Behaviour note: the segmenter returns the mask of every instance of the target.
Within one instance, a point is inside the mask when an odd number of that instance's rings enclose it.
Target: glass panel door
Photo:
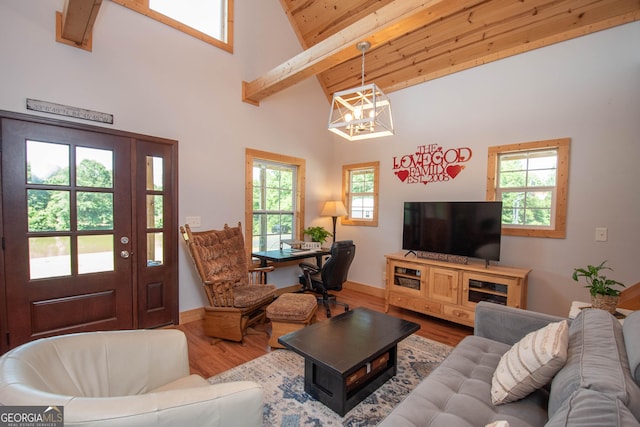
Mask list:
[[[5,280],[7,288],[7,315],[11,346],[44,336],[90,330],[132,328],[134,324],[132,305],[132,263],[129,255],[133,250],[131,239],[132,225],[130,139],[102,133],[2,118],[3,155],[2,160],[2,197],[5,244]]]

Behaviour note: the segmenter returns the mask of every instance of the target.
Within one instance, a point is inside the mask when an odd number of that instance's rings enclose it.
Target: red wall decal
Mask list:
[[[403,182],[410,184],[415,183],[421,183],[426,184],[434,182],[444,182],[455,178],[466,167],[460,164],[468,161],[472,158],[472,153],[471,149],[467,147],[446,149],[436,144],[430,144],[428,145],[418,146],[416,152],[393,158],[393,167],[395,175]]]

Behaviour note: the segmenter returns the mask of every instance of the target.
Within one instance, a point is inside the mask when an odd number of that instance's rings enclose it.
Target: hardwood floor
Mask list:
[[[212,340],[204,335],[202,321],[194,321],[175,327],[186,333],[188,343],[191,372],[207,378],[265,354],[271,351],[268,342],[271,324],[259,325],[259,334],[246,336],[244,345],[236,342],[223,341],[211,344]],[[415,334],[452,346],[457,345],[462,338],[473,333],[472,328],[402,309],[391,307],[388,314],[418,323],[422,328]],[[350,308],[365,307],[384,313],[384,299],[348,289],[344,289],[336,294],[339,300],[349,304]],[[321,321],[326,319],[326,314],[323,307],[319,307],[316,320]],[[343,308],[339,306],[333,306],[332,315],[343,313]]]

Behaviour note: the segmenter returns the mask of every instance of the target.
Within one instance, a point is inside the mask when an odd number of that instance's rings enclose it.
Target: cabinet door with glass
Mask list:
[[[522,293],[519,279],[515,278],[471,272],[463,272],[463,286],[462,305],[470,307],[474,307],[478,302],[483,301],[520,308],[526,308],[521,305]]]
[[[397,261],[389,261],[387,265],[387,278],[390,282],[387,287],[390,292],[397,292],[418,297],[424,297],[426,294],[426,288],[428,268],[414,263],[405,263]]]

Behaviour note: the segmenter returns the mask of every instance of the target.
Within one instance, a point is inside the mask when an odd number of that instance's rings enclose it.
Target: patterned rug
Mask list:
[[[210,383],[220,383],[241,380],[250,380],[263,384],[265,395],[264,418],[263,425],[270,427],[333,426],[375,426],[423,379],[450,353],[451,347],[412,334],[398,344],[398,365],[397,374],[342,417],[309,395],[304,390],[304,361],[302,357],[289,350],[276,350],[244,364],[209,378]]]

